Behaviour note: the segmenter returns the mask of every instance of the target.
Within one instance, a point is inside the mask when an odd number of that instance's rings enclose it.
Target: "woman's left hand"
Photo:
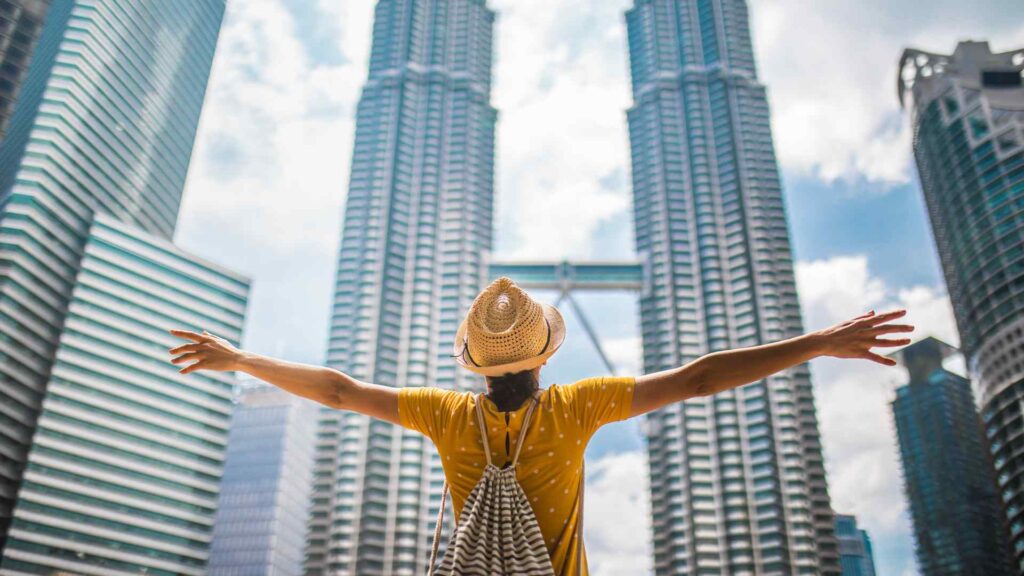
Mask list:
[[[235,370],[239,359],[244,352],[236,348],[223,338],[212,334],[204,330],[201,334],[185,330],[172,329],[168,331],[177,336],[191,340],[194,343],[184,344],[168,350],[171,355],[182,354],[170,360],[175,364],[194,360],[195,362],[180,369],[179,373],[186,374],[198,369],[221,371]]]
[[[874,353],[870,349],[874,347],[892,347],[910,344],[910,338],[880,338],[885,334],[913,331],[914,326],[907,324],[886,324],[888,322],[906,315],[906,309],[899,309],[877,315],[872,311],[825,329],[817,331],[815,335],[821,342],[823,355],[841,358],[864,358],[888,366],[893,366],[897,363],[895,359]]]

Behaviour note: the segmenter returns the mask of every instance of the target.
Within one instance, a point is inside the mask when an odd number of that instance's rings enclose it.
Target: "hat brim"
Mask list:
[[[453,347],[453,351],[457,364],[473,372],[487,376],[500,376],[510,373],[514,373],[534,368],[542,364],[555,353],[564,341],[565,337],[565,326],[563,318],[559,310],[554,306],[544,303],[540,303],[544,315],[547,320],[551,330],[551,339],[547,348],[539,355],[509,363],[499,365],[483,366],[478,366],[468,361],[467,355],[461,353],[468,319],[463,319],[457,330]]]

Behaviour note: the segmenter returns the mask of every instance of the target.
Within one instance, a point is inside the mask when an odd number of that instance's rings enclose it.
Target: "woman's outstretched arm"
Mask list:
[[[867,359],[889,366],[896,365],[895,360],[872,352],[870,348],[900,346],[910,343],[909,338],[880,338],[884,334],[913,331],[913,325],[886,323],[905,315],[906,310],[902,309],[876,315],[872,311],[831,327],[773,343],[710,353],[678,368],[637,376],[630,416],[636,416],[691,397],[710,395],[760,380],[777,372],[820,356]]]
[[[202,334],[185,330],[173,329],[169,332],[192,342],[169,349],[170,355],[179,355],[171,359],[172,363],[195,361],[179,370],[183,374],[200,369],[219,371],[240,371],[274,385],[286,391],[309,399],[332,408],[354,411],[394,423],[399,424],[397,388],[362,382],[340,371],[328,367],[292,362],[256,354],[235,348],[227,340],[204,331]]]

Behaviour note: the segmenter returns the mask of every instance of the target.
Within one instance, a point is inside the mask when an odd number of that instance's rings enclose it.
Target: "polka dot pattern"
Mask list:
[[[522,443],[518,439],[526,406],[510,413],[509,424],[493,403],[481,402],[492,462],[498,468],[510,460],[517,447],[522,447],[518,467],[506,469],[519,483],[525,496],[525,504],[533,510],[556,574],[574,574],[578,561],[574,536],[579,527],[577,508],[580,492],[579,480],[585,449],[593,433],[605,424],[628,418],[635,382],[634,378],[598,377],[579,380],[570,384],[553,384],[541,391],[540,404],[533,415]],[[399,413],[403,426],[420,431],[433,440],[441,456],[446,476],[450,482],[452,502],[458,523],[469,494],[482,479],[487,469],[483,441],[475,417],[475,393],[457,393],[425,388],[401,388]],[[506,429],[510,436],[508,453],[505,444]],[[442,417],[436,415],[440,404]]]

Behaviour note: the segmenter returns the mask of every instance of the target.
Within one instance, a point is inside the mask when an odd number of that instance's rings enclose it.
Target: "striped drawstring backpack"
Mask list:
[[[534,409],[540,401],[536,391],[527,410],[511,462],[501,469],[493,465],[481,406],[484,394],[477,395],[476,409],[487,464],[480,479],[468,496],[451,536],[440,566],[434,569],[440,538],[446,498],[449,487],[445,481],[432,547],[428,576],[510,575],[523,576],[555,576],[553,565],[534,512],[516,477],[516,467],[519,455]],[[578,576],[582,575],[582,519],[583,475],[581,470],[579,521],[577,535]]]

